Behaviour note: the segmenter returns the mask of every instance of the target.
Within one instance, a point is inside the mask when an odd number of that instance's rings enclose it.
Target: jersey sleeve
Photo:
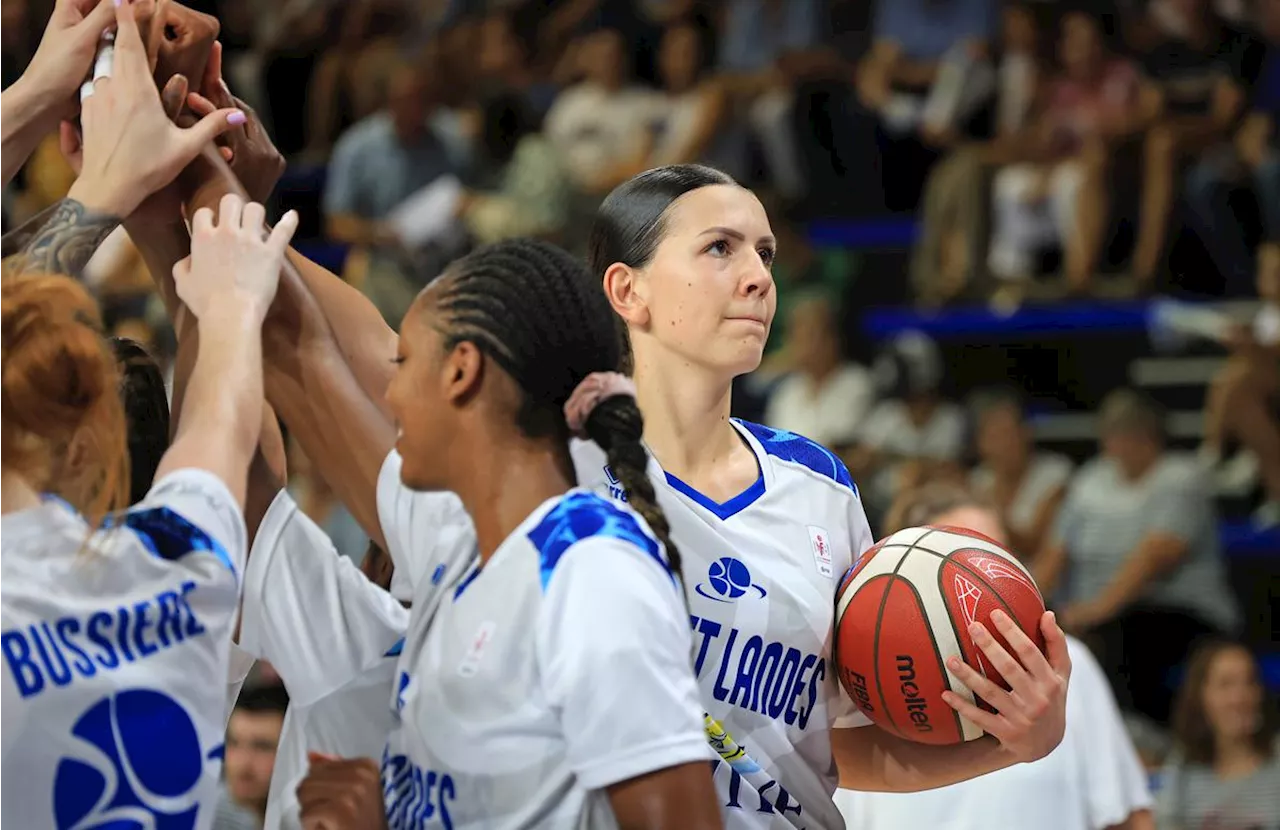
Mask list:
[[[711,760],[702,725],[702,709],[691,660],[692,638],[678,586],[663,564],[626,542],[598,537],[578,542],[557,565],[546,591],[536,641],[545,692],[551,705],[562,714],[570,766],[588,789],[600,789],[651,772],[694,761]]]
[[[377,504],[380,524],[401,586],[406,578],[415,603],[422,601],[419,592],[424,586],[442,584],[445,572],[459,559],[470,555],[475,547],[475,532],[471,521],[457,496],[451,493],[411,491],[402,484],[400,476],[402,462],[399,454],[393,450],[384,462],[377,484]]]
[[[854,492],[849,499],[848,521],[851,561],[835,574],[834,584],[837,590],[845,574],[875,542],[867,517],[859,496]],[[843,683],[836,682],[837,696],[831,706],[831,719],[833,728],[854,728],[870,725],[871,722],[845,691]],[[833,606],[837,598],[833,596]]]
[[[241,507],[224,483],[212,473],[197,468],[186,468],[171,472],[155,483],[142,501],[127,511],[112,524],[122,525],[131,530],[152,554],[181,566],[201,570],[207,579],[211,565],[215,580],[220,575],[230,575],[236,584],[240,582],[247,553],[247,531]]]
[[[1090,827],[1098,830],[1123,823],[1133,811],[1152,808],[1153,801],[1142,764],[1124,726],[1120,712],[1101,667],[1086,647],[1077,641],[1068,640],[1073,667],[1068,695],[1068,724],[1077,724],[1079,746],[1074,756],[1079,764],[1078,773],[1083,781],[1080,791],[1086,795],[1086,809]]]
[[[230,649],[227,685],[226,715],[224,723],[228,722],[246,680],[256,661],[256,657],[246,651],[237,644],[232,643]]]
[[[255,539],[246,574],[239,647],[248,653],[268,660],[279,673],[294,703],[304,707],[339,689],[396,654],[408,624],[408,612],[390,594],[368,580],[349,558],[339,555],[327,535],[282,491],[268,508]]]

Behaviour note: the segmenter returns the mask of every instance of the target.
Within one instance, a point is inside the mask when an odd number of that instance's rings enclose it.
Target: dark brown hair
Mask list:
[[[1262,686],[1259,666],[1251,651],[1242,643],[1227,639],[1216,639],[1201,644],[1194,651],[1189,661],[1185,678],[1178,692],[1174,707],[1173,726],[1175,745],[1188,763],[1210,765],[1215,762],[1216,748],[1214,736],[1203,703],[1204,689],[1214,662],[1220,655],[1235,650],[1240,650],[1250,658],[1257,683]],[[1272,755],[1277,728],[1274,710],[1267,699],[1264,685],[1263,690],[1264,697],[1258,728],[1252,737],[1252,746],[1255,751],[1268,758]]]

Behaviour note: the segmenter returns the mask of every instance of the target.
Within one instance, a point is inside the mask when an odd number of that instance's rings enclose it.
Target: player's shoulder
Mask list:
[[[795,433],[739,419],[734,420],[756,440],[764,452],[776,465],[776,469],[794,472],[829,486],[840,488],[858,496],[858,490],[845,464],[834,452],[815,441]]]
[[[525,536],[537,552],[542,586],[545,591],[557,568],[573,550],[589,546],[593,547],[592,555],[607,555],[606,550],[613,549],[624,555],[640,555],[667,570],[665,554],[661,544],[641,517],[626,506],[585,489],[576,489],[568,493],[536,519],[526,530]]]
[[[237,570],[228,546],[238,551],[245,543],[247,532],[238,503],[224,483],[214,475],[204,470],[183,469],[172,472],[156,482],[143,500],[124,512],[107,516],[95,537],[105,544],[118,544],[121,537],[112,531],[127,529],[148,553],[160,559],[174,561],[193,553],[209,553],[221,560],[234,574]]]

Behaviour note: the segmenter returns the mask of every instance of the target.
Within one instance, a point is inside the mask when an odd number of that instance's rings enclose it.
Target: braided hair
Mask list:
[[[494,361],[517,383],[524,395],[517,412],[517,425],[529,438],[554,437],[567,443],[570,437],[563,407],[579,384],[591,373],[617,370],[622,357],[622,345],[616,331],[612,310],[598,283],[578,259],[550,243],[513,238],[483,247],[454,263],[435,294],[437,320],[449,351],[462,342],[469,342]],[[613,396],[600,401],[585,422],[585,434],[605,451],[610,469],[624,488],[629,505],[642,516],[666,549],[670,570],[678,575],[681,557],[670,537],[670,527],[647,473],[648,454],[643,444],[643,419],[634,396]]]

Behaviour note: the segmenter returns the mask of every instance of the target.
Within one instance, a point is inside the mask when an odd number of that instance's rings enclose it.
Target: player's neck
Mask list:
[[[662,366],[638,366],[635,377],[639,405],[645,420],[644,440],[663,469],[687,481],[714,470],[719,463],[742,448],[742,440],[729,422],[731,402],[731,383],[699,375],[685,367],[675,373]]]
[[[574,486],[572,468],[566,453],[559,454],[544,442],[534,443],[522,441],[513,446],[505,446],[481,459],[476,459],[465,479],[454,489],[475,524],[480,557],[485,564],[501,544],[544,502],[566,492]]]
[[[39,495],[21,475],[6,468],[0,468],[0,512],[5,515],[38,506],[41,502]]]

